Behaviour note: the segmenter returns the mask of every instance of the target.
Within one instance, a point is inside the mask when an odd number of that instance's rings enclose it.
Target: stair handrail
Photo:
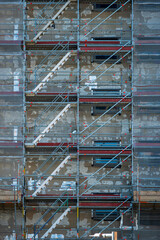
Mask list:
[[[126,43],[117,50],[106,59],[100,64],[95,68],[88,73],[87,76],[86,76],[79,81],[81,82],[87,78],[89,76],[97,69],[103,65],[105,63],[112,57],[118,53],[120,51],[126,46],[130,44],[130,41],[126,41],[128,42]]]
[[[83,234],[80,238],[81,239],[89,232],[95,228],[96,227],[102,222],[109,216],[117,210],[122,206],[125,205],[123,204],[132,199],[132,196],[130,196],[119,205],[108,214],[104,217],[96,224]]]
[[[62,98],[62,101],[57,105],[56,105],[54,109],[51,113],[52,114],[56,112],[54,111],[57,111],[62,105],[63,107],[63,103],[66,102],[67,102],[67,98],[63,98],[63,95],[66,91],[68,87],[66,86],[62,91],[62,92],[57,95],[48,105],[43,111],[34,121],[35,130],[35,132],[37,127],[37,123],[39,124],[43,123],[41,122],[43,121],[47,118],[44,119],[42,119],[43,115],[45,114],[52,108],[59,98]],[[47,115],[45,116],[47,117]]]
[[[42,65],[47,59],[51,54],[49,54],[42,60],[42,64],[40,65],[39,63],[38,68],[38,69],[37,69],[34,71],[36,75],[38,70],[40,68],[42,68],[41,70],[43,70],[39,73],[42,73],[38,76],[40,77],[43,76],[44,71],[46,74],[46,68],[51,67],[51,66],[57,59],[57,57],[61,56],[61,52],[62,53],[66,50],[67,50],[69,45],[68,44],[68,43],[64,45],[60,44],[57,46],[57,44],[55,49],[54,47],[54,50],[52,52],[56,51],[61,45],[62,47],[62,48],[59,52],[58,50],[58,54],[55,54],[57,55],[53,57],[53,58],[48,65],[43,68],[42,67]]]
[[[45,18],[41,20],[40,24],[38,24],[38,28],[34,30],[37,31],[42,30],[40,29],[39,29],[43,24],[45,22],[48,20],[49,20],[49,21],[53,19],[48,19]],[[59,0],[61,1],[57,2],[57,4],[53,7],[51,11],[53,12],[54,8],[60,4],[60,2],[63,2],[63,0]],[[47,3],[50,4],[50,3],[51,2]],[[46,5],[47,5],[47,4],[46,3]],[[42,8],[42,10],[43,10],[43,9]],[[51,16],[51,15],[50,14],[50,16]],[[37,34],[36,33],[36,35],[37,35]]]
[[[45,119],[41,119],[41,121],[39,121],[39,124],[38,126],[36,120],[35,121],[35,133],[33,134],[37,134],[35,135],[40,134],[41,134],[41,132],[39,133],[38,134],[36,129],[43,127],[41,126],[40,125],[43,121],[47,121],[49,117],[53,114],[58,110],[60,110],[58,109],[64,105],[62,104],[66,102],[66,99],[63,99],[60,104],[56,105],[53,111],[48,115],[46,115]],[[52,106],[54,105],[50,106],[50,109]]]
[[[125,110],[130,104],[131,106],[131,102],[130,102],[127,104],[121,109],[117,112],[110,118],[105,122],[103,124],[102,123],[100,127],[96,128],[96,130],[92,131],[89,135],[85,136],[85,138],[81,141],[81,145],[83,143],[90,137],[100,129],[104,126],[111,120],[116,116],[122,112],[122,110]]]
[[[48,9],[48,5],[49,7],[53,2],[53,0],[51,0],[39,11],[41,12],[37,15],[41,16],[46,9],[47,7]],[[53,11],[55,7],[59,4],[61,4],[59,3],[63,1],[63,0],[58,1],[60,2],[54,2],[57,4],[52,8]]]
[[[67,207],[68,205],[68,193],[67,191],[63,193],[51,206],[52,207],[59,201],[62,203],[59,207],[52,215],[37,231],[37,232],[34,233],[34,237],[42,230],[51,219],[55,216],[58,211],[59,213],[59,211],[67,202]],[[47,210],[43,215],[37,222],[38,223],[34,224],[34,231],[36,231],[36,227],[40,221],[53,209],[51,208]],[[67,192],[67,198],[63,203],[62,200],[59,198],[62,197],[63,197]]]
[[[104,10],[103,10],[97,15],[88,22],[84,25],[86,26],[84,26],[79,30],[82,30],[93,21],[103,13],[110,8],[113,4],[117,2],[119,0],[116,0],[112,2],[108,7],[104,8]]]
[[[116,221],[122,216],[120,214],[118,217],[106,226],[101,230],[100,230],[99,234],[100,232],[100,234],[105,230]],[[124,214],[128,212],[132,209],[132,206],[130,206],[127,210],[123,211],[123,215]],[[96,238],[94,237],[90,240],[94,240]]]
[[[50,155],[40,166],[35,172],[37,172],[35,173],[36,177],[37,175],[36,173],[41,172],[40,171],[40,169],[44,167],[48,162],[55,154],[56,152],[57,154],[59,150],[62,149],[63,145],[64,147],[64,143],[60,143],[60,145],[56,147],[56,148]],[[63,154],[67,152],[68,148],[64,148],[66,149],[63,149],[63,151],[59,153],[58,157],[56,158],[60,158]]]
[[[96,184],[93,184],[89,187],[82,193],[79,195],[82,196],[84,194],[98,183],[109,174],[113,171],[125,161],[133,155],[131,154],[129,154],[123,161],[119,161],[121,162],[119,163],[113,168],[105,174],[100,177],[96,182]]]
[[[57,208],[56,210],[50,218],[44,223],[42,227],[40,227],[36,233],[36,235],[46,226],[51,219],[55,216],[57,212],[59,212],[60,209],[67,203],[68,203],[68,199],[67,199],[59,206],[58,210]]]
[[[129,2],[131,1],[129,0],[128,0],[124,3],[117,9],[108,16],[102,21],[98,24],[91,30],[87,33],[86,34],[81,40],[85,39],[86,37],[98,27],[102,24],[104,24],[102,23],[109,19],[111,18],[109,17],[111,17],[123,7]]]
[[[54,163],[58,161],[63,154],[66,154],[68,149],[67,148],[62,152],[61,152],[57,158],[57,159],[54,160],[43,173],[42,175],[45,176],[45,175],[48,171],[53,165]]]
[[[43,58],[41,62],[37,65],[33,71],[34,72],[38,71],[39,68],[43,68],[42,67],[44,63],[47,59],[47,58],[53,54],[51,53],[55,53],[53,52],[55,51],[60,47],[62,46],[63,47],[62,43],[60,41],[56,46],[55,45],[51,51],[50,51],[48,55]]]
[[[52,18],[52,15],[54,8],[62,3],[67,4],[65,3],[67,2],[63,3],[65,2],[63,0],[59,0],[61,1],[57,2],[56,6],[55,6],[49,11],[48,12],[47,18],[49,19]],[[59,8],[55,10],[59,11],[61,9]],[[63,6],[62,5],[62,7],[63,7]],[[56,13],[55,12],[55,14],[56,14]],[[45,17],[45,19],[46,19],[46,18]]]
[[[81,131],[80,130],[80,134],[81,134],[94,124],[96,122],[107,113],[120,103],[126,98],[131,95],[131,92],[127,94],[123,97],[117,102],[111,106],[112,107],[107,110],[97,118]]]
[[[81,186],[92,177],[97,173],[102,170],[102,169],[108,165],[108,162],[106,163],[102,166],[95,172],[93,173],[80,184],[79,186]],[[126,150],[130,148],[131,146],[131,144],[130,144],[123,149],[110,160],[109,163],[116,158]],[[122,162],[118,163],[118,165],[116,165],[116,167],[120,164],[122,164],[120,163]]]

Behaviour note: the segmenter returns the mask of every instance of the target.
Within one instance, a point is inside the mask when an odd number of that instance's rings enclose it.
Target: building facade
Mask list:
[[[160,223],[160,193],[159,188],[160,184],[160,123],[160,112],[159,103],[160,87],[159,83],[160,77],[160,1],[138,0],[93,1],[75,0],[33,0],[21,1],[0,1],[0,19],[1,23],[0,48],[1,69],[0,100],[1,131],[0,150],[1,187],[0,192],[0,240],[41,239],[59,239],[72,240],[79,239],[146,240],[156,240],[160,239],[159,227]]]

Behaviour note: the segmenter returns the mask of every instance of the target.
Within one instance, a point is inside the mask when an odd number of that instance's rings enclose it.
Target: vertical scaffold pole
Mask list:
[[[25,89],[26,69],[26,1],[23,1],[23,172],[22,181],[23,186],[22,193],[22,228],[22,233],[23,239],[26,239],[26,226],[25,205],[25,161],[25,136],[26,120],[26,116],[25,111],[26,113],[25,95]]]
[[[79,119],[79,105],[80,87],[80,63],[79,54],[80,34],[80,21],[79,4],[79,0],[77,0],[77,177],[76,181],[77,185],[77,240],[79,237],[79,164],[80,166],[79,159],[79,131],[80,133],[79,124],[80,124]]]

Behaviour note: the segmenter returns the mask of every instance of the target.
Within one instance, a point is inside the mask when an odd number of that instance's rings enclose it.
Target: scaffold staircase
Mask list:
[[[56,161],[60,160],[60,156],[61,157],[65,155],[69,155],[69,153],[68,148],[62,148],[64,147],[64,143],[62,141],[53,151],[49,156],[40,166],[34,173],[37,177],[37,175],[43,176],[47,173],[49,169],[51,169],[53,165],[54,165]],[[48,166],[48,163],[54,156],[58,156],[53,160],[55,161],[52,161],[52,164]],[[46,168],[47,165],[48,167]]]
[[[58,11],[51,19],[51,21],[50,19],[46,25],[45,23],[45,25],[38,33],[33,39],[35,41],[40,39],[45,33],[54,23],[55,20],[59,18],[60,18],[60,17],[68,7],[68,6],[71,2],[73,0],[68,0]],[[54,8],[59,5],[63,3],[63,1],[61,0],[55,4],[57,5],[53,7],[51,11],[52,13],[54,9]],[[43,20],[40,25],[41,25],[45,22]],[[50,5],[52,3],[51,1]]]
[[[64,218],[69,212],[71,209],[72,208],[68,206],[68,197],[67,192],[64,192],[58,199],[53,202],[39,219],[34,225],[34,235],[32,239],[36,239],[37,235],[38,237],[41,232],[41,239],[45,239],[53,230]],[[65,209],[55,221],[53,221],[51,220],[53,220],[57,213],[60,213],[60,209],[61,211],[65,206]],[[46,228],[49,223],[51,226],[46,232]],[[45,220],[45,223],[41,224],[41,222],[44,222]],[[56,208],[56,210],[52,210],[55,208]],[[44,219],[48,218],[47,219],[47,220]],[[52,221],[52,223],[50,222]],[[44,232],[45,230],[45,234]]]
[[[65,157],[65,158],[59,165],[50,175],[38,188],[32,195],[32,196],[36,196],[37,194],[41,192],[42,189],[46,187],[46,185],[50,184],[49,183],[53,178],[53,176],[57,175],[59,173],[60,169],[64,167],[64,166],[68,161],[70,158],[70,156],[69,156]]]
[[[48,238],[48,236],[52,231],[55,227],[56,229],[56,227],[60,222],[61,221],[62,221],[64,217],[68,214],[71,209],[69,206],[61,215],[52,225],[41,238],[41,239],[45,239],[47,236]]]
[[[48,123],[48,119],[51,119],[53,114],[57,113],[57,112],[59,109],[64,107],[64,103],[67,103],[68,101],[68,95],[67,97],[66,93],[68,89],[67,85],[60,93],[58,93],[56,97],[50,102],[49,103],[41,113],[35,120],[34,129],[35,129],[35,133],[36,133],[43,123],[44,122]],[[52,112],[52,108],[54,108],[53,110]]]
[[[63,116],[70,108],[71,106],[71,104],[67,104],[60,112],[50,123],[42,132],[32,143],[32,145],[37,145],[38,141],[39,143],[40,141],[44,136],[45,138],[46,133],[48,133],[53,127]]]
[[[55,65],[55,63],[63,53],[64,56],[64,52],[68,52],[69,50],[69,42],[68,42],[65,44],[64,44],[61,42],[59,42],[59,43],[55,45],[51,51],[49,51],[49,52],[33,70],[34,75],[37,75],[37,77],[42,77],[40,76],[49,68],[51,68],[54,63]],[[40,71],[41,75],[39,75],[38,74]]]
[[[41,82],[34,88],[32,92],[35,93],[39,92],[46,84],[51,78],[65,63],[71,56],[73,54],[70,50],[69,52],[65,54],[65,55],[51,70],[47,75],[47,76],[43,78]]]

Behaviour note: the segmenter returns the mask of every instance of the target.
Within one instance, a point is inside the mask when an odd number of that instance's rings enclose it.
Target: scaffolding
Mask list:
[[[40,1],[34,0],[0,3],[1,20],[0,55],[2,62],[1,67],[0,104],[2,119],[0,124],[1,138],[0,142],[1,158],[4,165],[1,176],[0,201],[2,205],[8,203],[14,223],[9,230],[4,227],[1,232],[2,239],[59,239],[100,239],[109,238],[113,240],[126,239],[147,239],[148,229],[143,226],[149,225],[149,230],[159,236],[158,227],[152,228],[145,218],[147,209],[153,209],[159,201],[159,140],[159,57],[159,36],[157,32],[160,26],[154,22],[159,20],[159,1],[117,0],[113,1],[53,0]],[[154,220],[157,213],[153,211],[150,218]],[[152,15],[152,19],[147,21],[148,12]],[[6,171],[7,166],[13,170]],[[3,10],[6,9],[5,16]]]
[[[116,1],[107,4],[97,11],[95,4],[82,4],[77,1],[55,2],[51,1],[37,10],[35,19],[27,18],[27,40],[32,42],[28,47],[27,52],[29,64],[32,55],[36,64],[28,66],[27,71],[27,113],[29,117],[33,110],[38,111],[35,119],[27,121],[26,142],[27,158],[34,157],[38,160],[39,156],[36,152],[36,147],[43,155],[43,159],[35,170],[25,177],[28,188],[26,195],[27,199],[52,199],[53,203],[49,203],[40,218],[34,225],[34,229],[28,229],[28,237],[45,239],[51,237],[60,237],[60,232],[66,239],[77,238],[82,239],[95,238],[97,231],[101,234],[105,231],[113,231],[116,240],[117,227],[122,216],[132,219],[132,204],[131,173],[124,177],[119,169],[131,164],[132,155],[131,132],[132,127],[130,119],[123,126],[118,119],[125,112],[130,118],[132,101],[131,84],[131,76],[132,72],[130,67],[132,54],[131,21],[127,23],[123,18],[117,22],[118,16],[122,14],[122,8],[128,4],[128,8],[132,9],[128,0],[121,4]],[[84,228],[80,222],[84,209],[92,209],[92,219],[98,220],[95,226]],[[66,216],[75,218],[75,224],[73,224],[71,235],[67,235],[68,229],[59,229],[58,227]],[[80,113],[84,107],[93,117],[88,117],[87,123],[83,123],[83,117]],[[80,16],[86,9],[93,10],[93,15],[89,20]],[[84,162],[83,157],[88,166],[92,166],[90,172],[84,174],[82,170]],[[64,173],[67,165],[72,166],[73,170],[68,176]],[[108,183],[112,177],[114,184],[119,184],[106,187],[101,181]],[[130,238],[134,225],[130,223],[127,234]],[[33,49],[36,43],[40,45],[39,50]],[[98,203],[103,196],[105,200],[103,204]],[[121,66],[125,60],[127,67]],[[69,10],[72,17],[67,18]],[[123,236],[123,225],[120,231]],[[53,186],[53,181],[58,183]],[[48,152],[44,155],[44,149]],[[96,167],[97,161],[100,166]],[[91,156],[95,155],[95,160]],[[97,199],[95,203],[93,198]]]
[[[135,25],[135,51],[134,64],[135,68],[134,73],[134,79],[133,86],[134,90],[133,94],[134,106],[134,132],[135,160],[133,165],[135,174],[134,179],[135,200],[138,201],[141,199],[141,201],[159,201],[159,195],[158,191],[159,185],[159,177],[157,177],[156,169],[159,167],[159,124],[157,121],[159,118],[159,105],[158,101],[159,95],[159,73],[157,70],[159,66],[159,55],[160,51],[159,44],[159,34],[157,34],[158,25],[154,22],[145,22],[145,18],[142,20],[142,13],[145,15],[148,11],[149,4],[147,1],[143,4],[140,2],[136,2],[134,11],[139,23]],[[150,6],[150,12],[155,16],[159,10],[159,4],[157,1],[153,1],[153,2]],[[145,176],[145,171],[148,167],[149,172],[148,176]],[[143,26],[143,30],[140,34],[140,26]],[[140,122],[144,119],[142,125]]]
[[[2,240],[7,238],[10,239],[21,239],[22,221],[18,220],[22,218],[22,212],[21,208],[22,204],[23,180],[24,150],[23,140],[24,142],[24,103],[25,105],[24,84],[25,75],[24,66],[24,55],[21,47],[24,36],[23,21],[23,3],[19,3],[18,1],[11,2],[1,1],[0,4],[0,57],[1,61],[0,68],[0,110],[1,114],[0,121],[0,150],[1,154],[0,159],[1,167],[0,188],[1,220],[0,235]],[[5,222],[8,218],[12,222]]]

